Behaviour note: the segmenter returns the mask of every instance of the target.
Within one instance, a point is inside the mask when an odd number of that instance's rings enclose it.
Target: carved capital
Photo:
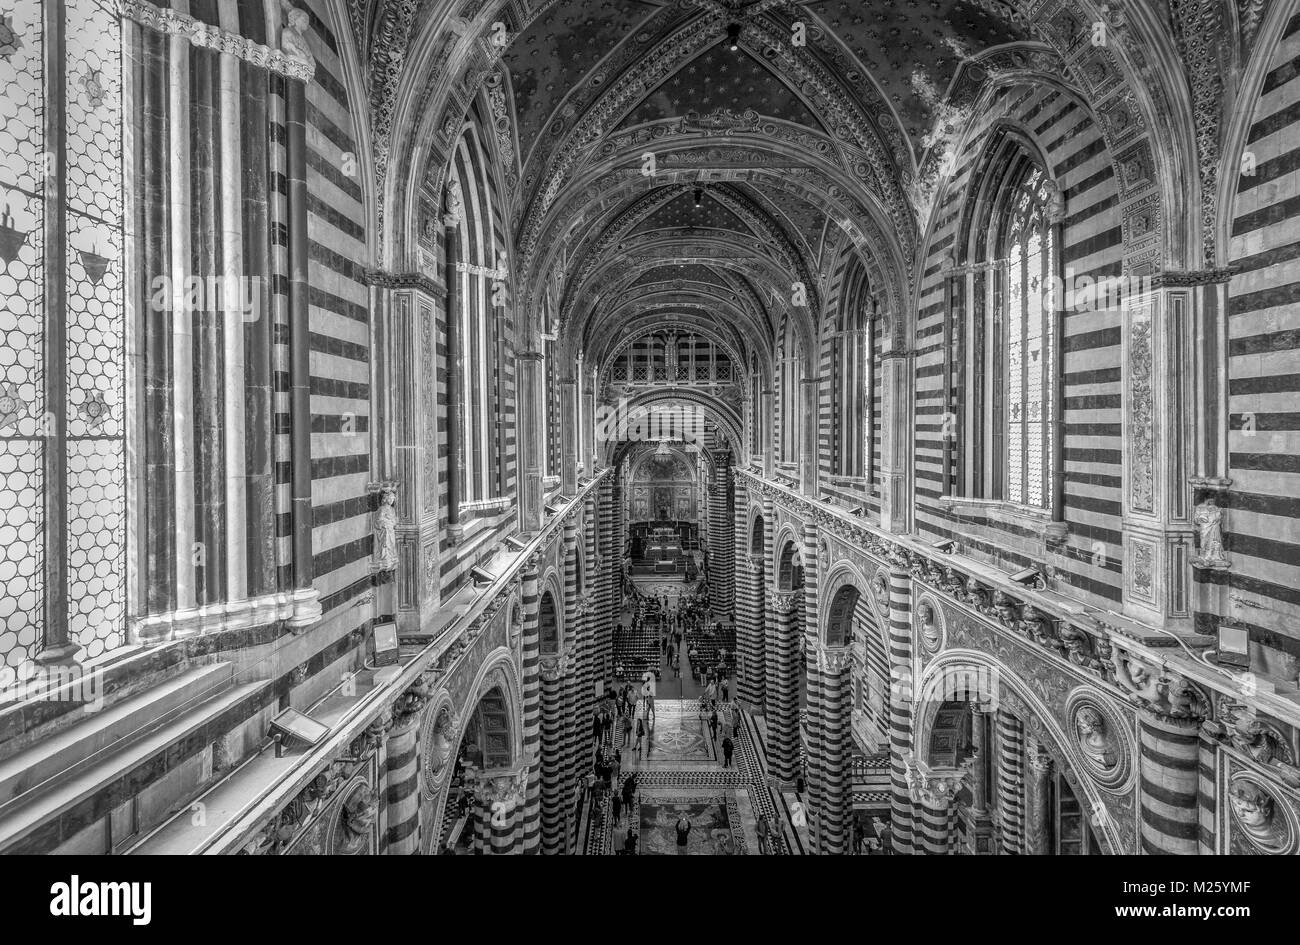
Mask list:
[[[938,767],[932,768],[925,763],[911,758],[906,764],[906,776],[910,795],[913,801],[935,810],[945,810],[959,791],[962,782],[967,773],[965,769],[953,767]]]

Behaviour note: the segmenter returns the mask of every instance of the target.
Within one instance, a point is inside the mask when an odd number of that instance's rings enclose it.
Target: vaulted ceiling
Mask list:
[[[509,95],[496,119],[513,165],[506,169],[520,295],[534,312],[544,296],[553,300],[552,322],[572,355],[582,352],[588,365],[603,365],[631,333],[672,318],[737,349],[745,367],[755,351],[766,364],[784,318],[794,319],[808,348],[847,253],[859,255],[874,293],[896,307],[906,298],[920,235],[915,192],[945,118],[944,95],[986,56],[1035,47],[1003,0],[510,0],[469,0],[453,5],[430,0],[369,0],[383,7],[415,3],[415,22],[454,10],[443,64],[459,50],[491,49],[488,33],[497,19],[509,29],[507,45],[488,55],[480,72]],[[385,12],[368,16],[383,28]]]
[[[804,282],[812,301],[802,319],[810,326],[846,248],[861,253],[881,292],[892,278],[899,293],[916,243],[916,220],[906,197],[942,109],[938,106],[960,69],[991,49],[1029,41],[994,0],[904,0],[876,3],[848,0],[743,3],[558,0],[522,26],[502,55],[516,107],[522,185],[516,221],[521,261],[535,283],[545,273],[559,287],[561,331],[596,364],[653,319],[711,312],[717,336],[768,355],[783,316],[792,314],[793,283]],[[642,164],[647,152],[656,158],[652,174]]]

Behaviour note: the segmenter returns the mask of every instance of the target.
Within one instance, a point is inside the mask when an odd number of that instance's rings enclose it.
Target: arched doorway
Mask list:
[[[449,846],[457,853],[509,852],[514,842],[514,827],[522,798],[521,773],[516,771],[515,740],[510,700],[500,685],[495,685],[483,695],[467,718],[452,763],[451,778],[439,833],[438,850],[445,853]],[[426,754],[426,778],[432,761],[442,765],[446,762]],[[446,734],[437,735],[438,718],[444,714],[440,711],[434,722],[435,738],[446,739]]]
[[[1087,855],[1107,852],[1110,840],[1103,837],[1094,803],[1080,793],[1070,759],[1042,713],[1029,707],[1029,699],[1013,694],[983,666],[946,665],[930,676],[919,701],[918,753],[923,763],[916,768],[928,786],[948,780],[953,789],[946,792],[924,791],[916,808],[915,852],[974,854]]]

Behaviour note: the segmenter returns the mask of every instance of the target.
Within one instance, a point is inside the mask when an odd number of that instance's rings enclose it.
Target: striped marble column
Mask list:
[[[539,555],[534,555],[527,562],[522,572],[522,590],[523,628],[522,632],[523,764],[529,766],[522,816],[520,823],[521,834],[518,848],[525,853],[537,853],[540,847],[541,793],[541,770],[539,753],[541,748],[541,695],[539,601]]]
[[[889,626],[888,631],[891,689],[889,704],[890,729],[891,815],[891,841],[895,854],[909,854],[913,852],[913,802],[907,779],[906,765],[913,751],[912,726],[916,695],[911,642],[911,613],[912,581],[907,571],[894,567],[889,571]]]
[[[576,803],[578,792],[579,767],[582,754],[580,741],[583,731],[589,731],[579,725],[578,701],[580,697],[578,667],[581,644],[578,639],[566,644],[563,660],[564,669],[563,692],[564,697],[562,782],[561,789],[562,819],[562,853],[571,853],[576,824]],[[582,618],[578,615],[573,624],[576,635],[582,633]]]
[[[734,619],[734,577],[732,555],[732,547],[734,540],[728,499],[731,470],[725,454],[720,453],[709,493],[710,565],[710,591],[712,607],[715,619]]]
[[[564,579],[563,667],[562,688],[562,749],[560,801],[561,807],[562,852],[568,852],[577,781],[579,757],[579,739],[584,729],[578,725],[578,701],[580,696],[581,674],[579,664],[584,645],[583,638],[585,630],[578,584],[579,560],[577,518],[565,524],[564,533],[565,574]]]
[[[291,463],[289,472],[292,508],[294,615],[289,622],[291,627],[300,628],[314,624],[322,615],[314,582],[311,452],[311,383],[310,300],[307,171],[307,109],[305,87],[301,82],[289,81],[285,88],[286,175],[288,227],[289,398]]]
[[[1202,727],[1199,734],[1199,765],[1198,769],[1199,781],[1199,854],[1204,855],[1212,855],[1216,854],[1217,836],[1216,820],[1217,810],[1217,791],[1218,739]]]
[[[820,566],[817,542],[817,528],[812,522],[804,523],[801,531],[800,552],[803,565],[802,572],[802,595],[801,618],[803,652],[807,654],[805,673],[811,673],[816,669],[817,651],[822,641],[822,629],[820,625],[819,596]],[[808,689],[809,717],[813,718],[812,690]],[[812,755],[809,747],[805,745],[805,755]],[[798,707],[796,702],[796,719],[798,719]],[[818,704],[817,713],[822,710]]]
[[[799,614],[803,604],[801,591],[773,593],[771,610],[773,615],[767,649],[769,654],[766,717],[769,742],[768,750],[770,774],[781,781],[793,781],[797,775],[798,721],[798,656],[801,632]]]
[[[624,552],[627,545],[627,525],[623,512],[623,486],[620,480],[616,479],[611,488],[611,497],[610,510],[612,518],[612,536],[610,562],[612,572],[610,612],[609,618],[606,622],[604,644],[607,664],[606,679],[611,678],[612,664],[613,625],[622,613],[624,596],[623,568],[624,564]]]
[[[732,542],[733,570],[735,577],[735,604],[734,611],[737,657],[737,672],[735,687],[737,703],[752,710],[758,700],[752,683],[756,663],[761,660],[761,647],[755,647],[757,607],[755,601],[755,571],[749,548],[748,503],[748,488],[744,479],[737,477],[735,481],[735,510]]]
[[[386,781],[387,827],[385,837],[385,852],[389,855],[411,855],[420,853],[420,840],[419,744],[418,739],[423,701],[405,695],[398,702],[407,701],[407,705],[394,713],[394,723],[387,736],[385,765]]]
[[[1198,768],[1200,756],[1200,720],[1193,718],[1176,718],[1145,708],[1139,710],[1140,745],[1139,752],[1140,778],[1140,843],[1142,852],[1148,854],[1197,854],[1199,833]]]
[[[1026,738],[1024,791],[1025,805],[1024,851],[1026,855],[1048,855],[1051,851],[1051,787],[1053,763],[1043,747],[1035,738]]]
[[[764,707],[765,653],[764,609],[764,558],[760,555],[737,555],[737,646],[741,662],[737,685],[737,700],[750,712],[762,712]]]
[[[499,772],[487,771],[485,775],[485,783],[478,795],[478,840],[484,844],[483,852],[494,854],[510,854],[528,852],[523,845],[526,834],[522,820],[526,816],[527,792],[535,780],[524,772]]]
[[[948,767],[931,768],[923,763],[909,763],[905,769],[915,813],[913,853],[930,855],[948,855],[953,845],[953,831],[952,802],[960,788],[965,770]]]
[[[558,655],[541,657],[540,678],[542,716],[541,735],[541,850],[543,854],[555,855],[562,852],[564,820],[563,789],[564,771],[564,704],[563,685],[564,675],[563,658]]]
[[[824,649],[819,655],[820,718],[817,723],[818,736],[816,743],[818,755],[820,807],[817,819],[820,825],[817,851],[824,855],[838,855],[848,853],[849,835],[848,825],[851,814],[851,789],[848,759],[850,754],[851,696],[851,648]]]
[[[472,844],[472,849],[475,854],[488,854],[493,852],[492,843],[493,832],[491,807],[488,801],[475,798],[474,834]]]
[[[578,715],[575,721],[578,731],[576,744],[581,748],[585,731],[589,726],[596,702],[594,689],[598,674],[596,668],[599,654],[595,636],[600,614],[599,599],[603,582],[598,563],[598,537],[601,532],[598,501],[598,488],[588,494],[584,507],[585,576],[586,585],[582,603],[582,643],[579,661]]]
[[[612,624],[617,616],[615,609],[616,586],[622,579],[620,555],[615,554],[616,530],[616,514],[614,506],[617,491],[607,478],[600,486],[599,518],[600,526],[599,538],[601,569],[601,588],[598,600],[599,604],[594,631],[595,653],[594,665],[595,679],[602,687],[610,682],[612,671]]]
[[[1024,794],[1024,735],[1021,720],[1003,707],[996,710],[996,722],[998,739],[997,768],[999,846],[1001,854],[1021,854],[1023,847]]]
[[[806,814],[811,850],[817,854],[823,853],[822,818],[826,811],[823,780],[825,762],[822,738],[822,726],[825,714],[823,708],[823,651],[809,631],[804,632],[804,643],[806,655],[805,683],[807,694],[807,713],[805,722],[799,729],[804,755],[807,792]]]

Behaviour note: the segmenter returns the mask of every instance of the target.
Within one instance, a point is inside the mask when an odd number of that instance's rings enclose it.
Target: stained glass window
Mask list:
[[[0,12],[0,689],[33,674],[42,634],[43,571],[43,467],[45,422],[43,355],[44,351],[43,188],[46,169],[53,167],[45,156],[43,125],[45,112],[41,4],[35,0],[17,0]]]
[[[1055,353],[1053,349],[1055,305],[1052,293],[1055,249],[1047,216],[1049,182],[1039,167],[1027,172],[1008,204],[1010,214],[1005,227],[1004,258],[1005,273],[1000,320],[1004,351],[998,364],[1002,394],[997,422],[1002,434],[1002,500],[1032,507],[1049,507],[1052,495],[1054,419],[1052,413]]]
[[[36,0],[19,0],[0,14],[0,301],[0,534],[0,689],[36,674],[34,659],[43,644],[44,570],[47,552],[65,555],[68,573],[66,596],[69,639],[80,646],[79,660],[94,659],[125,642],[125,546],[124,329],[122,258],[122,111],[120,21],[111,5],[89,0],[68,0],[65,13],[65,93],[62,103],[67,144],[62,155],[48,152],[44,136],[48,93],[43,70],[43,9]],[[45,401],[46,367],[63,358],[65,370],[66,545],[50,551],[44,517],[44,472],[48,443],[58,428]],[[65,184],[67,240],[64,250],[66,348],[52,352],[46,344],[45,273],[60,258],[43,244],[46,176],[59,175]]]
[[[122,644],[125,634],[125,440],[121,142],[122,113],[120,21],[111,6],[91,0],[67,0],[66,156],[67,220],[67,331],[68,637],[82,646],[80,659],[92,659]]]

